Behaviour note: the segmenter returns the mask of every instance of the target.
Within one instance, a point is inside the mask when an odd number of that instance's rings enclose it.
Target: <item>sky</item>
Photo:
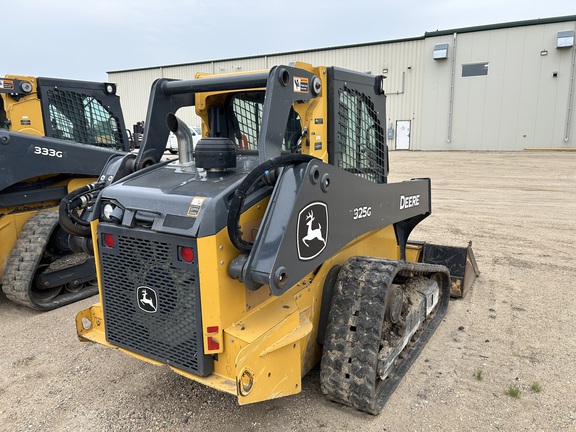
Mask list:
[[[188,63],[329,47],[423,36],[425,32],[561,16],[576,15],[576,3],[572,0],[448,0],[374,1],[314,0],[310,1],[244,0],[98,0],[90,2],[81,0],[28,0],[22,9],[13,9],[2,21],[3,46],[0,55],[0,76],[11,74],[103,81],[108,79],[107,72],[137,68]]]

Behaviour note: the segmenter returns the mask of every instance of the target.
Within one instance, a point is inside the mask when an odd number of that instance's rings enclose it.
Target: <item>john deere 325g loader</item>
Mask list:
[[[235,396],[241,405],[299,393],[303,376],[320,361],[322,391],[333,400],[376,415],[440,323],[447,310],[451,289],[456,295],[469,287],[477,273],[471,249],[407,242],[412,229],[431,212],[430,179],[414,179],[399,183],[388,183],[388,153],[384,132],[386,116],[382,77],[340,69],[297,63],[248,74],[202,76],[186,81],[159,79],[153,84],[142,148],[136,158],[117,159],[108,164],[87,218],[73,222],[91,230],[98,271],[100,302],[77,315],[77,328],[81,340],[96,341],[157,365],[164,364],[186,377]],[[193,152],[187,127],[172,113],[185,106],[194,106],[203,120],[203,137]],[[161,161],[169,129],[180,138],[179,159]],[[73,206],[62,206],[61,219],[68,225]]]

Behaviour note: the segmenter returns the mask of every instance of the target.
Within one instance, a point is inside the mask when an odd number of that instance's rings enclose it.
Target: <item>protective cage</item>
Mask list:
[[[232,121],[233,140],[240,150],[248,150],[257,151],[260,137],[260,130],[262,121],[265,91],[253,91],[251,92],[238,93],[231,97],[229,103]],[[292,108],[288,117],[287,124],[281,147],[283,151],[297,151],[297,139],[301,137],[301,121],[297,113]]]
[[[379,118],[385,119],[385,95],[380,91],[374,92],[374,77],[366,75],[365,80],[360,75],[349,76],[349,71],[333,68],[328,70],[333,76],[331,83],[329,108],[332,120],[329,130],[330,163],[368,180],[378,183],[386,183],[388,172],[388,158],[384,130]],[[380,82],[381,78],[377,76],[376,85]]]
[[[122,119],[113,114],[122,112],[117,95],[105,93],[103,83],[77,82],[71,82],[78,87],[69,88],[66,83],[55,79],[45,78],[38,78],[39,88],[44,112],[49,113],[44,120],[45,135],[49,137],[118,150],[126,150],[125,127]]]

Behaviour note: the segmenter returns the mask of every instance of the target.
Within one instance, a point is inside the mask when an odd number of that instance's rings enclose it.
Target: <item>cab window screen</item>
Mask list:
[[[52,132],[49,136],[102,147],[122,149],[122,136],[117,119],[109,113],[107,109],[94,97],[76,92],[56,90],[48,90],[48,102]]]
[[[230,104],[232,111],[232,129],[234,133],[233,139],[239,150],[248,150],[257,151],[262,122],[264,99],[264,92],[252,92],[248,93],[242,93],[234,95]],[[287,123],[286,130],[281,145],[282,151],[297,151],[301,128],[301,122],[297,113],[291,108]]]
[[[337,135],[337,146],[339,154],[339,166],[344,169],[366,179],[376,182],[383,182],[385,177],[385,169],[386,165],[385,154],[383,150],[385,146],[384,141],[383,130],[379,122],[372,102],[369,97],[357,91],[344,87],[339,92]]]
[[[232,109],[236,123],[233,127],[237,144],[240,150],[257,150],[257,145],[262,119],[262,113],[264,94],[259,94],[250,96],[249,94],[242,94],[232,98]]]

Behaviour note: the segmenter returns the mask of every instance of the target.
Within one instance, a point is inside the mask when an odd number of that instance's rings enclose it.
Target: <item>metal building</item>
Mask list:
[[[430,32],[421,37],[293,52],[109,72],[109,81],[117,83],[127,125],[145,119],[150,86],[157,77],[192,79],[197,72],[224,73],[262,69],[299,60],[318,65],[337,66],[386,76],[388,135],[390,149],[433,150],[519,150],[527,148],[576,148],[576,108],[575,104],[576,56],[575,36],[576,15]],[[191,124],[199,124],[195,114],[191,110],[177,114]]]

